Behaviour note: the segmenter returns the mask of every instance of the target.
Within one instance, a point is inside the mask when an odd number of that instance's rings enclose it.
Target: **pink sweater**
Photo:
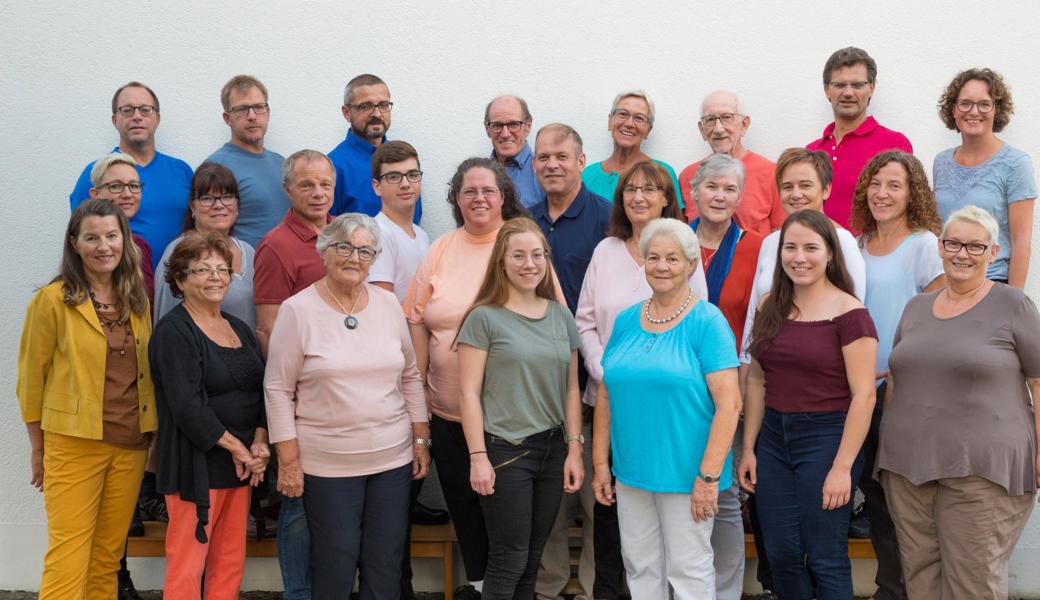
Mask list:
[[[271,334],[265,378],[266,406],[271,443],[298,439],[301,467],[305,473],[323,477],[346,477],[372,474],[405,465],[413,459],[411,423],[428,421],[426,404],[408,328],[395,294],[367,283],[368,305],[356,314],[360,327],[350,331],[343,325],[345,315],[329,306],[317,293],[318,281],[282,303]]]

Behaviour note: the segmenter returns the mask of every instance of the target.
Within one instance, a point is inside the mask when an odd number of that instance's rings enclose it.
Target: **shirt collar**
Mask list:
[[[310,224],[299,216],[290,208],[287,213],[284,221],[286,225],[301,241],[306,242],[312,241],[318,237],[318,232],[314,231]],[[334,218],[327,214],[326,223],[330,222]]]
[[[871,114],[855,130],[846,135],[866,136],[873,132],[879,125],[875,118]],[[836,125],[833,121],[825,129],[822,136],[825,138],[833,137],[833,133]]]
[[[359,136],[357,136],[352,129],[349,130],[345,141],[348,146],[358,151],[368,155],[373,155],[377,147]],[[383,142],[387,141],[385,136],[382,139]]]
[[[524,169],[530,161],[533,156],[533,152],[527,142],[525,142],[520,152],[506,161],[507,165],[513,166],[519,169]],[[489,157],[498,160],[496,152],[493,149]]]
[[[568,207],[557,219],[558,222],[561,218],[574,219],[579,217],[591,198],[591,193],[587,188],[583,182],[578,193]],[[549,215],[548,199],[543,199],[542,201],[531,207],[531,211],[535,214],[536,218],[542,218],[548,222],[553,223]]]

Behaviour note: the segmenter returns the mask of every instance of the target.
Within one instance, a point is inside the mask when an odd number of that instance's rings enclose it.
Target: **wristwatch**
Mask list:
[[[432,445],[432,439],[428,438],[416,437],[413,440],[413,444],[424,446],[429,449]]]
[[[567,436],[566,439],[567,442],[576,441],[580,444],[584,444],[585,439],[583,434],[579,434],[575,436]]]
[[[721,474],[717,475],[709,475],[702,473],[698,473],[698,478],[708,484],[714,484],[720,481]]]

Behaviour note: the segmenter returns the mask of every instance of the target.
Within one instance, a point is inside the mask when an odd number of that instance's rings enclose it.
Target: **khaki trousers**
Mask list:
[[[39,596],[39,600],[111,600],[117,596],[117,572],[124,549],[129,525],[136,503],[148,451],[120,449],[103,442],[44,432],[44,496],[49,538]]]
[[[882,470],[881,479],[897,535],[908,597],[912,600],[1005,600],[1008,596],[1008,560],[1031,513],[1036,499],[1035,494],[1009,496],[1004,488],[978,476],[940,479],[917,486],[896,473]]]

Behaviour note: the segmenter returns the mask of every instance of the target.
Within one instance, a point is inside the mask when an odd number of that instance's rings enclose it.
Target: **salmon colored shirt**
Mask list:
[[[734,218],[743,229],[757,233],[760,237],[764,237],[773,231],[780,228],[787,216],[780,204],[775,179],[775,163],[760,155],[749,150],[741,159],[745,172],[745,184],[741,201],[734,213]],[[687,166],[681,173],[679,179],[682,196],[686,201],[685,217],[690,223],[700,215],[695,201],[691,201],[691,183],[702,161]]]

